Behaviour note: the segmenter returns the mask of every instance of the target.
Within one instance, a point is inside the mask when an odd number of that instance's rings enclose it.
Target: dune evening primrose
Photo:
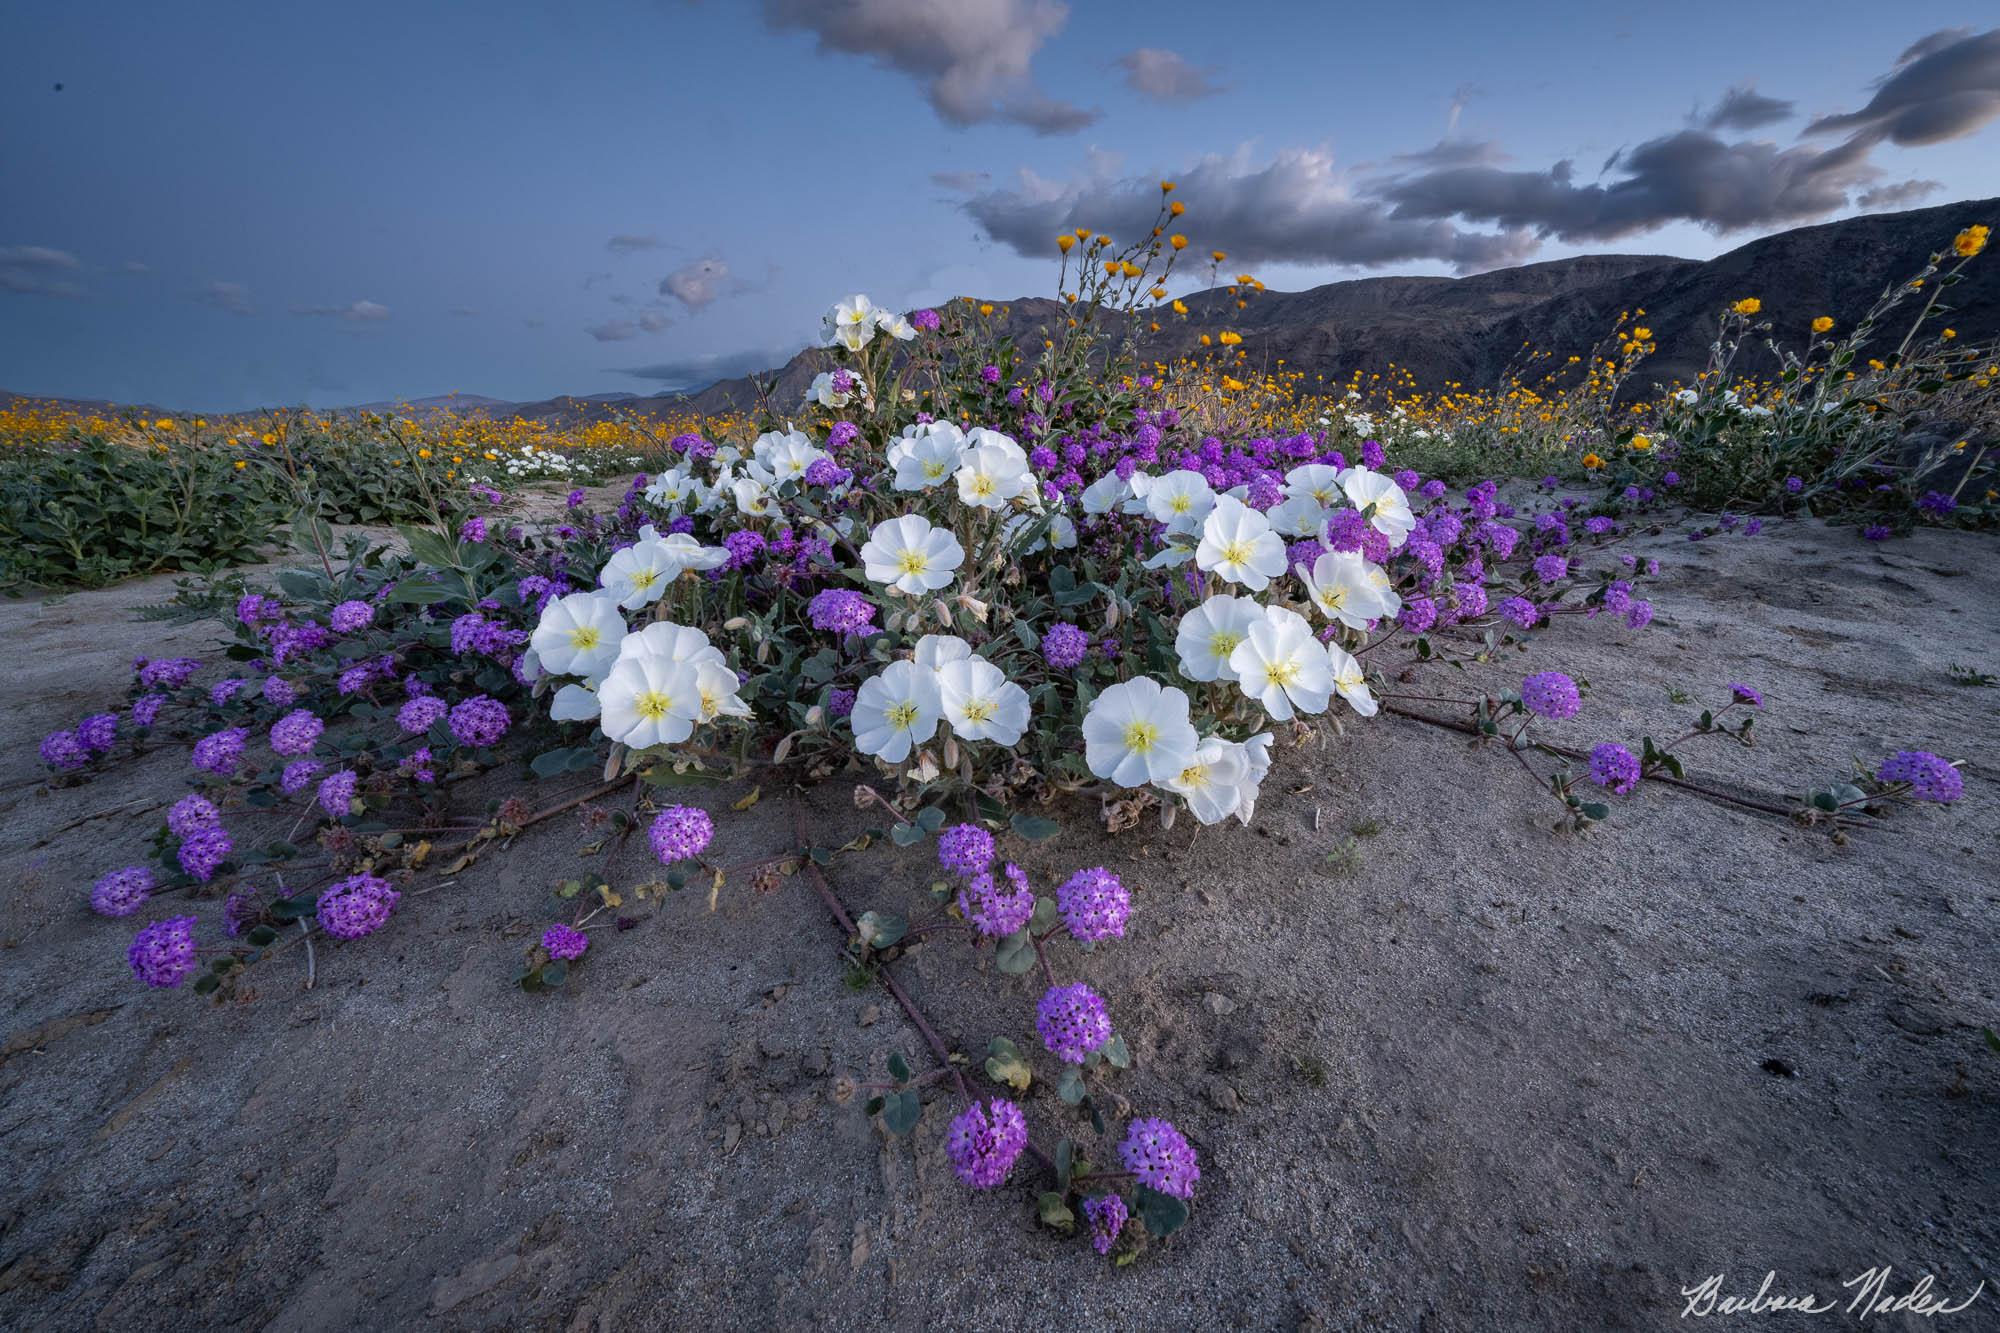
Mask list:
[[[914,747],[931,739],[944,712],[938,672],[915,661],[898,660],[861,684],[850,718],[858,750],[893,764],[907,759]]]
[[[878,523],[859,552],[869,581],[914,596],[949,586],[964,559],[964,552],[956,537],[948,530],[937,528],[920,515],[908,515]]]
[[[1199,743],[1189,718],[1189,701],[1186,693],[1143,676],[1109,687],[1092,700],[1083,722],[1087,766],[1093,774],[1127,788],[1174,780],[1193,760]]]
[[[1299,712],[1316,714],[1326,709],[1332,689],[1332,676],[1327,657],[1304,618],[1284,607],[1267,607],[1262,621],[1251,626],[1245,640],[1233,650],[1229,663],[1245,695],[1261,705],[1275,721],[1289,721]]]

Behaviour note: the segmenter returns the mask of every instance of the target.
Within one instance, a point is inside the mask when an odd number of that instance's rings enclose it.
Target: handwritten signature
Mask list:
[[[1887,1265],[1868,1269],[1840,1285],[1853,1293],[1845,1302],[1809,1291],[1787,1293],[1776,1289],[1777,1272],[1767,1272],[1753,1295],[1724,1295],[1725,1274],[1714,1274],[1681,1292],[1687,1302],[1680,1317],[1777,1313],[1825,1314],[1839,1309],[1861,1321],[1873,1315],[1907,1313],[1927,1317],[1955,1314],[1971,1306],[1983,1292],[1983,1280],[1964,1300],[1954,1303],[1950,1295],[1933,1290],[1934,1280],[1928,1273],[1900,1293],[1889,1290],[1894,1268]]]

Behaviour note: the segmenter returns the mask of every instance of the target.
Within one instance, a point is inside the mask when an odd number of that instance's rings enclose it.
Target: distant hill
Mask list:
[[[1167,360],[1194,349],[1200,332],[1226,327],[1243,333],[1251,365],[1302,371],[1309,387],[1345,385],[1350,376],[1402,368],[1425,390],[1455,382],[1474,389],[1498,385],[1526,347],[1564,356],[1589,352],[1622,312],[1643,309],[1657,347],[1632,380],[1636,390],[1693,377],[1705,364],[1720,310],[1742,297],[1756,296],[1782,336],[1801,339],[1810,320],[1825,313],[1849,327],[1890,284],[1911,276],[1961,228],[1978,222],[2000,227],[2000,197],[1901,212],[1876,214],[1770,235],[1708,261],[1644,255],[1593,255],[1521,266],[1464,277],[1370,277],[1293,292],[1261,292],[1241,311],[1224,288],[1183,297],[1195,318],[1188,324],[1172,321],[1140,344],[1149,359]],[[692,391],[643,396],[616,392],[517,403],[462,393],[340,410],[457,410],[574,424],[620,416],[743,411],[755,402],[755,380],[738,376]],[[1984,342],[2000,336],[2000,253],[1975,262],[1950,298],[1961,338]],[[810,347],[758,380],[776,375],[775,403],[797,404],[814,375],[834,362],[830,352]],[[1020,298],[1005,304],[1009,329],[1025,339],[1065,317],[1065,309],[1049,298]]]

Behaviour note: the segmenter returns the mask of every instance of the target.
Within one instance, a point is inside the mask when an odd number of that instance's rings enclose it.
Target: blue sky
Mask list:
[[[208,410],[303,402],[325,405],[459,391],[513,399],[669,387],[776,361],[809,338],[825,305],[853,290],[905,308],[967,293],[1003,297],[1050,291],[1054,265],[1022,254],[1077,218],[1117,233],[1161,174],[1178,178],[1196,245],[1224,244],[1278,290],[1373,272],[1444,272],[1600,250],[1709,256],[1771,231],[1827,217],[2000,193],[2000,33],[1981,32],[1975,3],[1844,4],[1697,4],[1617,9],[1579,5],[1059,4],[1052,0],[769,0],[765,3],[122,5],[15,1],[0,23],[0,388]]]

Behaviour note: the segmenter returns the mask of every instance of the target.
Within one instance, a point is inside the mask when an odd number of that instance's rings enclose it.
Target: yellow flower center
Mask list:
[[[1222,546],[1220,554],[1222,563],[1240,565],[1247,564],[1253,554],[1250,543],[1238,540],[1226,543]]]
[[[1218,658],[1227,658],[1244,640],[1245,636],[1237,631],[1223,629],[1213,633],[1210,640],[1211,652]]]
[[[912,702],[905,701],[892,706],[886,710],[885,717],[894,730],[909,730],[918,718],[919,708]]]
[[[988,476],[984,474],[975,474],[971,481],[970,488],[971,493],[974,498],[985,498],[992,495],[996,489],[994,481]]]
[[[658,577],[657,572],[650,569],[640,569],[632,572],[630,576],[630,581],[634,589],[642,591],[651,587]]]
[[[1191,787],[1199,787],[1207,785],[1208,766],[1204,764],[1195,764],[1183,769],[1180,778],[1181,785]]]
[[[991,700],[979,699],[967,702],[962,709],[964,718],[970,723],[982,723],[993,717],[996,711],[996,706]]]
[[[899,554],[897,561],[897,569],[901,575],[920,575],[926,571],[928,563],[925,553],[916,549],[906,549]]]
[[[1288,686],[1299,674],[1299,665],[1295,659],[1288,658],[1270,663],[1265,667],[1265,673],[1270,683],[1281,688]]]
[[[1159,728],[1149,721],[1135,721],[1128,724],[1124,730],[1123,739],[1127,749],[1142,755],[1148,753],[1159,740]]]
[[[601,640],[601,634],[597,627],[589,625],[575,627],[571,632],[569,638],[571,646],[578,651],[587,651],[598,646]]]
[[[938,460],[933,460],[923,463],[923,471],[927,480],[935,481],[945,476],[949,468],[946,462]]]
[[[1183,493],[1174,495],[1169,502],[1170,511],[1177,515],[1188,513],[1192,507],[1191,497]]]
[[[638,695],[635,701],[635,710],[640,717],[648,721],[658,721],[666,716],[670,712],[673,705],[672,697],[662,692],[649,690]]]

